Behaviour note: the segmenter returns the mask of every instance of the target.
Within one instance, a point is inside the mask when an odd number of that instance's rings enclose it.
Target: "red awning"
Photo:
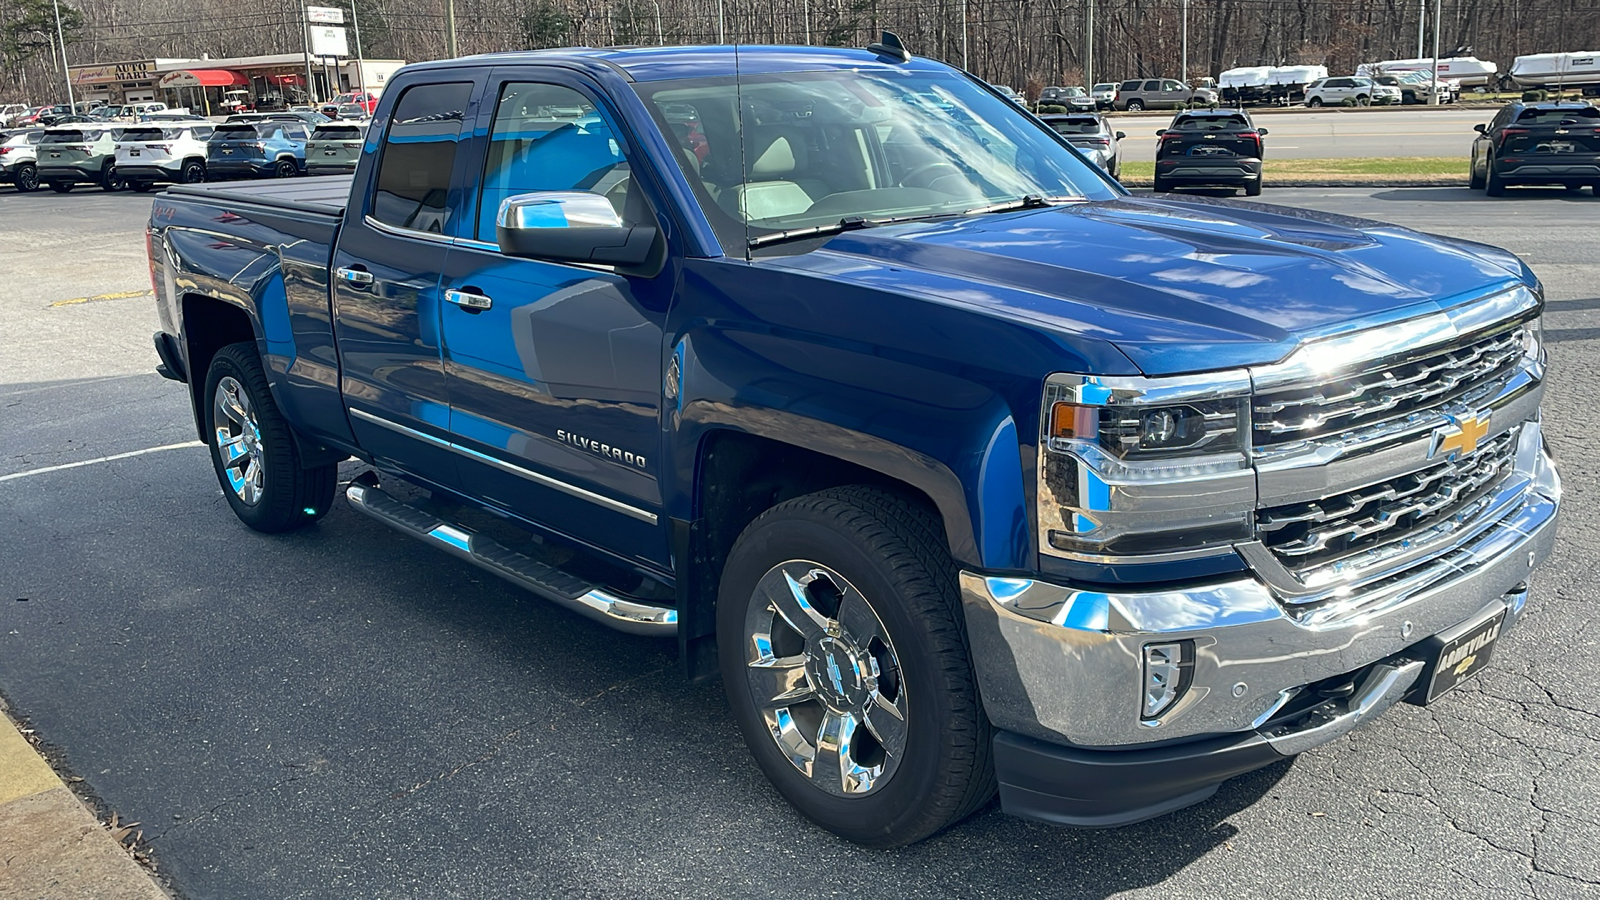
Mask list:
[[[239,73],[231,70],[215,69],[191,69],[171,72],[161,79],[160,86],[164,88],[189,87],[218,87],[247,86],[250,82]]]

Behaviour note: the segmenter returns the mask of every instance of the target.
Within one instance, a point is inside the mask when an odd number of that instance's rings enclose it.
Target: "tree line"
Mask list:
[[[1417,56],[1419,21],[1424,27],[1425,56],[1432,54],[1434,10],[1431,0],[956,0],[954,0],[455,0],[457,47],[462,54],[551,46],[738,42],[865,46],[886,29],[898,33],[913,53],[964,66],[982,78],[1024,89],[1127,78],[1200,76],[1244,65],[1326,65],[1332,73],[1350,73],[1358,63]],[[67,60],[75,64],[208,55],[217,58],[294,52],[302,48],[300,0],[63,0],[60,5]],[[1472,55],[1497,62],[1504,73],[1516,55],[1600,48],[1600,0],[1443,0],[1439,41],[1442,55]],[[52,101],[63,94],[52,0],[0,0],[0,100]],[[419,61],[445,56],[444,0],[355,0],[365,56]],[[1187,7],[1187,73],[1179,72]],[[1087,73],[1091,8],[1093,19],[1093,72]],[[322,5],[349,7],[349,0],[322,0]]]

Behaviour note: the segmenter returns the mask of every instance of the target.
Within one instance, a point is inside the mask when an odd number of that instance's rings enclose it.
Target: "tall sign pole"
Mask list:
[[[356,11],[357,0],[351,0],[351,13],[356,45],[357,65],[357,85],[362,97],[361,101],[365,110],[366,98],[366,92],[364,80],[364,60],[359,29],[359,23]]]
[[[303,2],[302,7],[303,20],[302,25],[303,46],[305,56],[306,90],[306,101],[308,105],[315,105],[316,101],[313,92],[314,80],[309,30],[310,24],[309,12],[307,8],[307,4]]]
[[[1419,59],[1423,57],[1424,51],[1424,38],[1426,14],[1426,0],[1419,0],[1419,16],[1418,39],[1416,57]]]
[[[65,80],[69,107],[74,113],[76,110],[70,73],[67,63],[63,31],[58,0],[53,0],[54,11],[56,20],[58,40],[61,50],[60,56]]]
[[[1181,65],[1179,80],[1187,84],[1188,80],[1187,49],[1187,29],[1189,0],[1183,0],[1182,7]]]
[[[1095,0],[1088,0],[1086,14],[1085,66],[1084,77],[1091,92],[1095,83],[1094,70],[1094,32]]]

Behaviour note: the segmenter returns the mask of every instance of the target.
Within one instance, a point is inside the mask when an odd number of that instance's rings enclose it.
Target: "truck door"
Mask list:
[[[575,76],[547,70],[496,70],[490,77],[476,131],[487,136],[480,178],[469,179],[477,210],[452,249],[445,266],[441,328],[453,440],[468,451],[459,462],[466,492],[577,540],[664,570],[669,557],[660,486],[660,401],[663,379],[663,319],[672,294],[673,266],[652,278],[621,274],[605,266],[578,265],[502,256],[496,241],[496,215],[502,200],[540,191],[586,191],[605,197],[629,225],[657,216],[634,175],[627,138],[597,92]]]
[[[364,197],[353,196],[333,259],[335,327],[340,353],[342,388],[356,440],[381,463],[451,487],[457,480],[455,455],[448,449],[448,405],[439,338],[439,279],[451,241],[460,223],[448,191],[457,178],[458,144],[470,107],[474,83],[469,80],[406,87],[382,131],[382,144]]]

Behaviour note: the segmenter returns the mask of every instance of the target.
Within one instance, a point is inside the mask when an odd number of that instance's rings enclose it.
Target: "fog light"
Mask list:
[[[1192,642],[1183,641],[1151,645],[1144,646],[1142,717],[1148,719],[1156,717],[1170,708],[1187,689],[1193,664]]]

